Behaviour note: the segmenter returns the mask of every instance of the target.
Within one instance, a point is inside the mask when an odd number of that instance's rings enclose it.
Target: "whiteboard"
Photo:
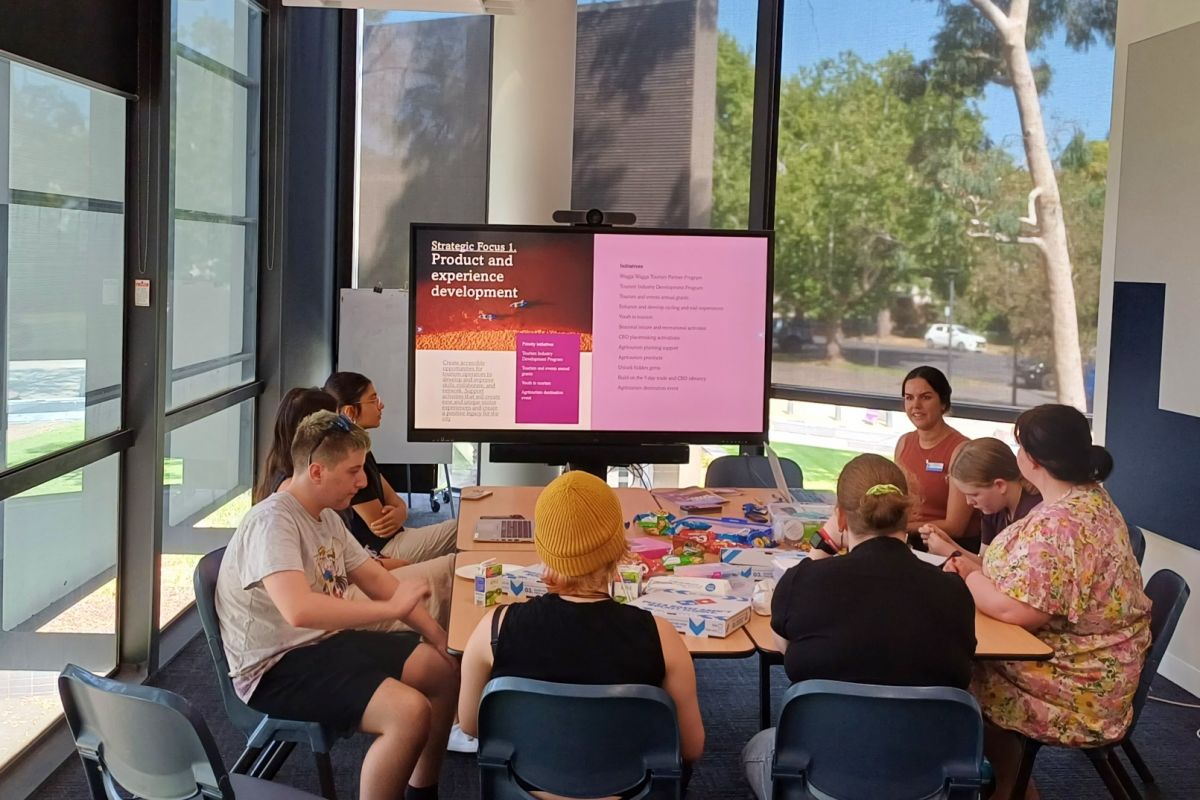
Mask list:
[[[452,462],[452,443],[407,442],[408,405],[407,401],[409,293],[405,290],[385,289],[380,292],[370,289],[342,289],[340,300],[337,370],[361,373],[371,379],[385,406],[381,427],[371,431],[372,451],[378,462],[389,464],[447,464]]]

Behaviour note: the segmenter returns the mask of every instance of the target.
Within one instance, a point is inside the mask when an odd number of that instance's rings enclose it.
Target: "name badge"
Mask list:
[[[925,463],[925,471],[933,473],[942,473],[944,470],[944,462],[937,462],[926,460]]]

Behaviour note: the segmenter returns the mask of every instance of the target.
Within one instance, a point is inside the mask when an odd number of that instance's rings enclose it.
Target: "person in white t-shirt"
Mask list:
[[[447,652],[447,635],[420,604],[430,593],[425,580],[397,580],[352,538],[338,514],[367,482],[362,465],[370,444],[368,435],[344,416],[322,410],[303,419],[292,443],[293,472],[289,486],[252,507],[230,540],[217,581],[216,605],[235,690],[251,707],[273,716],[318,722],[338,730],[357,730],[378,735],[364,758],[360,778],[360,798],[436,798],[438,774],[457,703],[458,663]],[[357,629],[400,618],[417,633],[392,633]],[[358,587],[368,599],[350,600],[344,596],[351,585]]]

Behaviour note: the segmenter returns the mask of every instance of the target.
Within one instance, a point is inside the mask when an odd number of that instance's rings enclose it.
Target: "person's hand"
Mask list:
[[[959,575],[965,580],[971,573],[980,571],[980,565],[971,559],[959,556],[955,556],[948,559],[943,566],[943,570],[947,572],[952,572]]]
[[[954,552],[959,549],[951,537],[943,530],[936,525],[924,524],[917,530],[930,553],[940,556],[948,557]]]
[[[832,554],[815,547],[808,551],[808,559],[813,560],[820,560],[832,557]]]
[[[402,525],[399,508],[392,506],[384,505],[382,508],[382,514],[373,522],[369,524],[369,527],[374,534],[381,537],[388,537],[393,535],[401,529]]]
[[[427,581],[423,579],[404,579],[398,581],[399,585],[391,598],[387,601],[394,616],[398,619],[405,619],[411,614],[416,606],[430,596],[431,592]]]

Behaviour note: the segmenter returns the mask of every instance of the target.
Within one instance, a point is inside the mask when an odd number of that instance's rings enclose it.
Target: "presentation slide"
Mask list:
[[[426,229],[414,230],[414,427],[418,429],[631,431],[756,433],[762,431],[768,249],[767,238],[708,235],[603,233],[568,229],[549,231]]]

